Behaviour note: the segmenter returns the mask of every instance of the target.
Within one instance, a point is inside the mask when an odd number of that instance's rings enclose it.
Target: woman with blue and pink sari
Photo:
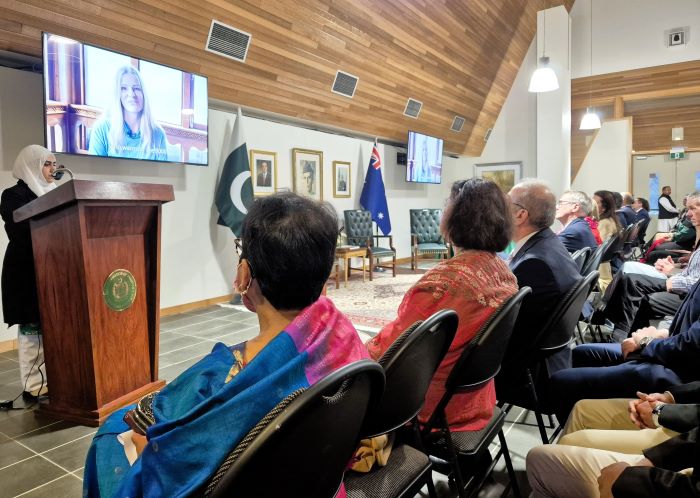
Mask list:
[[[84,496],[112,497],[163,496],[187,496],[195,494],[203,487],[226,457],[257,422],[289,394],[298,389],[308,387],[342,366],[368,357],[367,351],[352,325],[321,292],[333,266],[337,231],[337,217],[332,207],[291,193],[283,193],[257,199],[250,209],[243,226],[244,251],[241,255],[235,282],[246,307],[258,315],[260,331],[255,338],[231,347],[216,343],[211,353],[184,372],[157,394],[147,396],[137,404],[114,413],[98,431],[88,452],[84,480]]]

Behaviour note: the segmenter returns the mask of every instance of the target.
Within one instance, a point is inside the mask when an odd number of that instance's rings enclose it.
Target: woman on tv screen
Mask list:
[[[91,133],[89,143],[89,153],[95,155],[136,159],[167,160],[167,154],[165,133],[162,127],[156,122],[151,113],[147,94],[141,75],[137,69],[131,66],[123,66],[116,72],[114,97],[111,109],[104,118],[97,123]]]

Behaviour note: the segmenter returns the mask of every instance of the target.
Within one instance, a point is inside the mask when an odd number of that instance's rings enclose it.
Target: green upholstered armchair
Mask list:
[[[412,270],[417,270],[417,260],[427,255],[431,260],[437,255],[441,258],[447,259],[449,254],[449,248],[440,232],[440,222],[442,215],[442,209],[410,209],[410,216],[411,242],[412,249],[411,266]]]
[[[374,267],[387,268],[391,267],[393,276],[396,277],[396,251],[393,245],[393,237],[390,235],[376,235],[372,233],[372,225],[371,212],[364,210],[344,210],[345,227],[344,228],[347,238],[348,245],[363,247],[367,248],[367,255],[370,265],[369,275],[371,281],[373,277],[373,271]],[[391,257],[391,261],[386,260]]]

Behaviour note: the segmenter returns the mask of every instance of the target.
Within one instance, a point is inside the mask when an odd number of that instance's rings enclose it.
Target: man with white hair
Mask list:
[[[559,238],[569,252],[572,253],[585,247],[590,247],[593,252],[598,246],[590,227],[584,218],[591,212],[591,200],[585,193],[577,191],[566,191],[560,198],[556,205],[556,219],[560,221],[564,227],[558,234]]]

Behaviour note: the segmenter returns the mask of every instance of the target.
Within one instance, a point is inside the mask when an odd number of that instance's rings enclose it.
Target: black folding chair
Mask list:
[[[384,373],[379,363],[363,359],[341,368],[302,392],[297,392],[284,400],[255,426],[226,459],[202,491],[202,495],[220,498],[232,496],[263,498],[294,497],[334,497],[340,487],[344,472],[359,441],[362,424],[369,407],[377,403],[384,389]]]
[[[585,247],[574,252],[571,256],[578,268],[580,273],[586,261],[591,253],[591,247]]]
[[[592,271],[568,292],[532,341],[533,347],[528,351],[522,351],[525,356],[524,369],[517,377],[524,380],[524,384],[513,385],[513,372],[509,372],[508,378],[496,377],[497,403],[508,411],[515,405],[534,411],[542,441],[546,444],[555,439],[562,427],[556,427],[552,436],[548,438],[542,417],[543,413],[551,416],[554,412],[546,404],[545,390],[549,379],[549,372],[547,366],[547,359],[568,347],[573,341],[577,323],[584,303],[593,283],[598,277],[598,271]]]
[[[454,394],[470,392],[480,388],[490,381],[497,375],[523,299],[532,290],[528,287],[523,287],[494,313],[465,348],[456,364],[452,369],[445,384],[445,392],[426,424],[421,427],[421,435],[437,471],[447,474],[450,479],[454,480],[461,498],[475,494],[493,469],[499,458],[503,455],[513,490],[516,496],[520,496],[506,441],[502,430],[506,413],[498,407],[494,407],[493,415],[486,427],[478,431],[451,431],[446,416],[446,408]],[[497,435],[500,443],[500,451],[483,474],[479,475],[475,472],[467,476],[463,475],[464,465],[476,469],[478,459],[483,456]]]
[[[434,374],[449,348],[458,326],[458,316],[453,310],[441,310],[422,322],[417,322],[396,339],[378,361],[385,369],[386,385],[383,396],[376,407],[367,416],[362,436],[368,438],[393,431],[414,420],[424,404],[425,396]],[[365,474],[349,471],[346,475],[344,481],[348,498],[413,498],[423,486],[427,485],[431,498],[437,498],[432,479],[432,466],[428,457],[425,453],[406,444],[396,443],[393,448],[386,466],[374,469]],[[416,438],[417,447],[421,448],[420,439]],[[414,423],[417,437],[417,427]]]

